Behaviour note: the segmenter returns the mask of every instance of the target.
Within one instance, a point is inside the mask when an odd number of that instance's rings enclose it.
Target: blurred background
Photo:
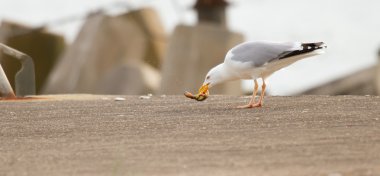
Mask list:
[[[0,0],[0,42],[17,49],[29,55],[34,59],[36,74],[36,86],[38,94],[77,93],[112,94],[181,94],[186,90],[194,92],[199,88],[208,70],[223,61],[225,53],[232,47],[240,42],[254,40],[314,42],[324,41],[327,45],[326,54],[300,61],[273,74],[267,81],[267,94],[274,95],[323,94],[330,95],[352,94],[359,95],[378,95],[380,91],[380,72],[378,52],[380,45],[380,13],[379,9],[380,1],[338,0],[334,1],[324,0],[314,1],[292,0],[283,1],[267,0],[127,0],[72,0],[60,1],[38,0]],[[236,81],[214,87],[211,94],[230,94],[234,95],[251,94],[253,85],[252,81]],[[12,85],[14,75],[20,67],[19,63],[1,54],[0,61]]]

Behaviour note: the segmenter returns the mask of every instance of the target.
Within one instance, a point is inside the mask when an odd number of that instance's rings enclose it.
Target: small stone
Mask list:
[[[122,97],[121,97],[117,97],[113,99],[116,101],[125,101],[127,99]]]
[[[150,99],[152,97],[150,96],[142,95],[144,96],[140,96],[139,99]]]

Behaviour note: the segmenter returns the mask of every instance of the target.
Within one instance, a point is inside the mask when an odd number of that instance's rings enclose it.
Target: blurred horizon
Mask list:
[[[269,94],[274,95],[290,95],[295,94],[369,67],[377,63],[377,52],[379,48],[380,34],[380,22],[377,18],[380,14],[377,9],[380,5],[380,1],[371,0],[363,2],[357,0],[337,1],[330,1],[326,0],[314,1],[291,0],[287,1],[261,0],[251,1],[235,0],[227,10],[227,23],[229,28],[244,35],[246,40],[295,41],[307,42],[322,41],[327,44],[326,54],[301,61],[274,74],[267,80]],[[35,0],[31,1],[21,0],[0,0],[0,20],[11,20],[16,22],[33,26],[38,26],[47,23],[53,24],[47,28],[54,32],[64,35],[69,43],[73,41],[83,22],[88,13],[100,9],[105,9],[108,14],[116,14],[127,11],[124,5],[127,1],[107,0],[75,0],[61,1]],[[161,21],[167,34],[171,33],[177,24],[192,25],[196,24],[196,15],[192,8],[195,0],[173,1],[156,1],[148,0],[142,1],[134,0],[128,2],[127,9],[138,9],[144,7],[152,7],[159,13]],[[54,24],[55,20],[73,16],[76,20],[63,24]],[[251,90],[252,81],[244,83],[244,90]]]

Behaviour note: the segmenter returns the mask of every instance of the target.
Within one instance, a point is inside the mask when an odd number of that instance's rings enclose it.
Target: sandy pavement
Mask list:
[[[198,102],[179,96],[154,96],[149,99],[141,99],[137,96],[124,96],[126,101],[114,101],[115,96],[68,95],[64,96],[48,96],[41,100],[0,101],[0,175],[140,175],[157,175],[161,176],[180,175],[255,175],[259,176],[274,175],[321,175],[332,176],[355,175],[371,175],[380,176],[380,97],[366,96],[309,96],[287,97],[267,97],[263,108],[241,110],[234,108],[249,101],[248,97],[228,96],[212,96],[204,102]]]

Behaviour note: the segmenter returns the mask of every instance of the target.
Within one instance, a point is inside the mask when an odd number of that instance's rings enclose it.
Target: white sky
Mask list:
[[[364,1],[358,0],[320,0],[316,1],[294,0],[281,1],[277,0],[234,0],[228,12],[228,21],[231,29],[244,34],[247,40],[299,41],[323,41],[327,43],[328,49],[326,54],[299,62],[276,73],[267,80],[268,89],[272,95],[289,95],[318,85],[370,66],[377,62],[376,54],[380,44],[380,9],[380,0],[368,0]],[[194,0],[131,0],[127,1],[111,0],[0,0],[0,19],[10,19],[31,25],[38,25],[68,16],[84,16],[88,12],[102,7],[107,8],[109,13],[116,13],[123,9],[111,4],[117,2],[129,2],[132,8],[148,6],[154,7],[159,13],[168,35],[178,23],[195,24],[195,14],[191,9]],[[66,36],[70,42],[74,39],[82,21],[77,21],[61,25],[54,25],[49,28]],[[247,85],[252,85],[251,81]]]

